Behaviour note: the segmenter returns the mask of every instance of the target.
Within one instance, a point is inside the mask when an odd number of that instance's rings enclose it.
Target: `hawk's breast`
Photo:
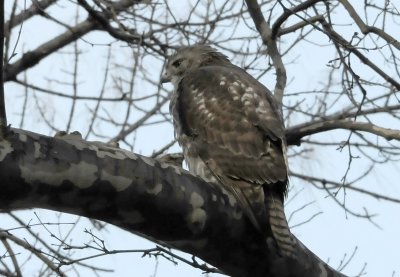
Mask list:
[[[199,151],[198,147],[194,141],[193,137],[187,136],[183,131],[182,121],[180,119],[179,109],[178,102],[178,92],[176,88],[172,95],[170,105],[170,112],[173,118],[174,129],[176,137],[183,150],[183,154],[186,162],[189,168],[190,172],[201,177],[205,180],[209,182],[216,182],[216,178],[205,163],[199,156]]]

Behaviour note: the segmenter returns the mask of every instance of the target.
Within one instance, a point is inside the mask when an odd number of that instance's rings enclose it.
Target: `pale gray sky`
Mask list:
[[[339,266],[345,255],[350,256],[357,247],[356,255],[343,271],[350,276],[358,274],[366,263],[365,276],[382,277],[400,276],[400,238],[400,205],[392,204],[353,193],[346,194],[346,205],[360,211],[364,206],[377,216],[373,219],[381,228],[376,227],[367,221],[347,214],[330,199],[326,194],[292,178],[292,190],[288,199],[298,191],[302,191],[286,208],[287,215],[308,202],[315,202],[296,215],[289,223],[294,225],[318,212],[323,212],[309,223],[293,229],[294,234],[310,249],[333,267]],[[320,44],[297,47],[290,55],[285,57],[285,62],[293,62],[288,69],[288,93],[316,88],[316,83],[322,87],[328,76],[326,64],[333,58],[332,48],[327,46],[331,42],[327,39]],[[115,273],[104,273],[100,276],[152,276],[157,267],[157,276],[203,276],[202,272],[181,263],[176,266],[163,259],[141,258],[141,254],[119,254],[94,259],[90,262],[105,267],[115,269]],[[309,154],[309,160],[295,158],[290,160],[290,168],[297,173],[322,175],[339,182],[346,171],[348,154],[330,149],[321,148]],[[105,56],[107,51],[105,46],[91,46],[80,39],[79,45],[84,53],[80,67],[80,92],[85,95],[95,95],[100,90],[103,71],[106,65]],[[37,66],[28,71],[28,77],[45,86],[59,91],[70,90],[67,86],[47,81],[47,77],[65,76],[64,69],[71,70],[73,64],[68,55],[58,55],[44,60]],[[363,187],[376,191],[382,191],[399,199],[400,191],[398,184],[400,177],[399,163],[392,162],[376,166],[373,174],[362,181]],[[34,18],[24,25],[17,48],[17,55],[11,62],[19,58],[24,51],[34,48],[61,31],[61,27],[51,24],[43,25],[43,18]],[[164,124],[142,128],[137,132],[134,151],[144,154],[149,154],[173,139],[172,125]],[[151,248],[155,244],[109,225],[106,232],[97,234],[104,237],[110,249],[136,249]],[[40,102],[59,128],[63,127],[69,112],[70,102],[62,98],[46,97],[37,92]],[[6,87],[6,93],[8,120],[14,127],[19,124],[24,91],[18,86],[8,83]],[[34,102],[30,102],[27,109],[30,114],[23,128],[42,134],[55,134],[41,122],[36,114]],[[86,132],[90,117],[86,105],[92,104],[81,102],[77,108],[77,114],[83,116],[73,122],[73,130]],[[91,238],[84,234],[84,229],[92,227],[87,220],[81,219],[74,231],[74,240],[87,242]],[[54,7],[54,14],[58,11],[63,20],[74,18],[74,10],[68,0],[62,6]],[[349,177],[354,178],[363,173],[369,164],[365,159],[354,160]],[[115,40],[99,32],[84,37],[86,41],[97,44],[111,42]],[[317,136],[324,140],[346,140],[348,131],[336,131]],[[124,60],[130,51],[115,44],[112,53],[116,60]],[[0,215],[0,228],[11,228],[16,225],[4,215]],[[54,213],[40,210],[38,215],[46,221],[57,220]],[[150,60],[146,66],[153,67],[155,75],[160,74],[162,63]],[[262,78],[262,82],[268,87],[274,86],[274,75],[270,74]],[[184,18],[188,12],[187,8],[177,7],[174,11],[177,18]],[[376,118],[376,122],[392,128],[400,128],[391,124],[386,117]],[[116,118],[124,115],[118,114],[117,104],[110,103],[106,105]],[[36,220],[33,211],[17,212],[22,218]],[[137,96],[143,95],[153,88],[137,85]],[[345,13],[331,15],[344,23],[348,21]],[[73,222],[75,217],[63,214],[61,222]],[[394,26],[387,26],[386,31],[394,35],[399,35]],[[347,34],[351,36],[355,28],[348,28]],[[343,200],[343,190],[338,195],[339,200]],[[176,145],[170,151],[180,151]],[[42,228],[37,226],[36,232],[43,232]],[[4,248],[0,244],[0,254],[4,253]],[[60,51],[71,51],[71,46]],[[114,132],[104,128],[102,132]],[[77,276],[72,270],[69,276]],[[358,67],[359,72],[363,72],[364,68]],[[307,99],[311,106],[313,99]],[[285,99],[286,104],[293,99]],[[301,123],[302,117],[295,120]],[[242,26],[244,32],[249,31]],[[36,270],[32,267],[32,275]],[[341,107],[338,102],[336,109]],[[167,105],[163,108],[167,111]]]

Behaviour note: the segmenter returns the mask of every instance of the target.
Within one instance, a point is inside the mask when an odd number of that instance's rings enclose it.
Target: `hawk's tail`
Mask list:
[[[278,247],[282,255],[288,257],[295,257],[297,252],[297,241],[291,233],[285,216],[283,202],[279,196],[279,195],[283,195],[283,192],[276,191],[262,186],[256,186],[240,180],[231,180],[228,186],[224,178],[218,178],[224,186],[233,193],[245,214],[259,232],[265,234],[270,232],[265,229],[269,226]]]
[[[265,201],[268,214],[268,218],[273,236],[282,255],[289,257],[295,257],[296,255],[297,241],[294,237],[290,231],[286,217],[284,211],[284,207],[282,202],[280,198],[273,194],[271,195],[266,195]]]

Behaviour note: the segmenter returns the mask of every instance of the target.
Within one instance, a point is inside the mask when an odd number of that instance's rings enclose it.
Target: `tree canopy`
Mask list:
[[[4,42],[3,61],[4,103],[0,103],[0,212],[0,276],[28,276],[34,267],[37,275],[74,276],[85,270],[106,276],[108,270],[95,263],[97,257],[125,252],[110,250],[98,235],[106,231],[109,223],[157,243],[154,248],[130,250],[146,256],[164,257],[172,262],[179,261],[197,268],[194,272],[223,273],[234,276],[319,276],[366,275],[372,261],[366,258],[356,272],[351,267],[356,255],[369,257],[361,248],[333,249],[336,241],[376,234],[388,238],[381,245],[395,246],[395,231],[400,228],[392,215],[399,211],[400,195],[398,191],[400,144],[400,112],[399,29],[400,7],[392,1],[309,0],[305,1],[218,1],[202,0],[192,1],[80,0],[72,1],[46,0],[28,1],[17,0],[4,2]],[[297,259],[282,259],[274,249],[263,244],[229,193],[190,174],[182,166],[182,155],[174,137],[168,108],[171,86],[161,86],[159,81],[167,57],[178,47],[196,43],[209,44],[225,54],[237,65],[245,69],[271,90],[282,108],[286,126],[291,182],[286,211],[293,231],[303,242],[302,231],[318,240],[317,244],[333,255],[345,255],[323,263],[327,256],[299,242],[302,255]],[[42,208],[92,218],[85,225],[92,244],[75,244],[72,232],[77,224],[66,224],[61,216],[55,224],[38,216],[32,221],[32,212],[14,213],[17,209]],[[334,236],[323,222],[334,226],[339,217],[347,219],[351,227],[338,228],[345,233]],[[395,275],[397,264],[389,262],[381,269],[382,276]],[[388,251],[372,258],[392,261],[393,255]],[[193,258],[173,252],[169,246],[193,254]],[[372,245],[376,237],[370,237],[364,245]]]

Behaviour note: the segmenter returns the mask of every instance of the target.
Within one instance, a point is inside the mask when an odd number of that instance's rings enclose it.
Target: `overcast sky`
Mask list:
[[[335,268],[340,265],[341,261],[357,250],[352,260],[342,272],[351,276],[358,274],[366,263],[365,276],[376,277],[400,276],[400,218],[400,205],[377,200],[353,193],[346,194],[347,205],[361,211],[364,206],[373,213],[378,215],[374,218],[379,227],[365,220],[347,214],[323,192],[315,190],[308,184],[302,183],[292,178],[289,199],[297,195],[286,207],[287,215],[307,203],[313,203],[292,217],[289,225],[295,225],[317,213],[321,213],[308,223],[293,229],[293,233],[309,248],[321,258]],[[94,264],[113,269],[115,273],[102,273],[102,276],[153,276],[154,272],[159,276],[203,276],[202,272],[179,262],[177,266],[164,259],[144,257],[140,254],[121,254],[92,259]],[[332,50],[327,47],[309,44],[298,48],[285,58],[287,62],[293,60],[288,73],[288,93],[315,88],[315,83],[324,83],[328,76],[326,64],[332,57]],[[309,154],[308,160],[294,158],[290,160],[290,169],[298,173],[321,174],[339,182],[346,171],[348,154],[334,149],[319,149]],[[107,47],[98,45],[92,46],[81,39],[78,44],[84,54],[80,66],[80,92],[84,95],[95,95],[99,90],[100,85],[98,81],[106,65],[105,57],[107,52]],[[399,186],[400,172],[399,163],[392,162],[382,165],[377,165],[372,174],[362,181],[363,188],[383,192],[394,197],[400,198],[400,190]],[[23,52],[36,47],[63,30],[60,26],[45,23],[40,17],[29,21],[23,26],[14,61],[20,57]],[[69,56],[61,54],[55,57],[50,57],[28,71],[28,76],[45,87],[60,90],[67,90],[66,86],[47,81],[49,77],[62,79],[65,74],[64,69],[71,69],[72,63]],[[145,127],[139,130],[135,138],[135,152],[148,155],[174,138],[171,124],[164,124]],[[109,249],[142,249],[154,247],[153,243],[111,226],[104,232],[95,233],[104,238]],[[62,128],[70,109],[70,101],[63,98],[51,97],[35,92],[48,113],[53,115],[54,124]],[[9,123],[17,127],[21,118],[21,110],[24,92],[22,88],[7,82],[6,87],[7,112]],[[35,112],[35,103],[31,101],[28,110],[32,115],[25,122],[24,129],[52,136],[55,132],[46,127]],[[77,108],[77,114],[83,117],[74,121],[72,130],[85,132],[89,123],[88,103],[81,103]],[[90,236],[84,234],[84,228],[92,228],[88,220],[82,218],[73,230],[74,245],[91,240]],[[53,14],[59,13],[64,20],[73,19],[75,10],[66,0],[64,6],[52,7]],[[349,177],[354,178],[363,173],[368,165],[367,161],[361,158],[354,161]],[[336,131],[315,136],[323,140],[345,140],[349,132],[344,131]],[[84,39],[95,44],[108,43],[115,40],[97,31]],[[113,55],[116,60],[122,60],[126,58],[127,49],[119,46],[112,46]],[[38,210],[38,214],[41,219],[47,221],[57,221],[59,217],[52,212]],[[4,229],[11,228],[17,224],[4,215],[0,215],[0,227]],[[16,213],[26,220],[38,221],[31,210]],[[173,10],[177,18],[185,18],[189,10],[180,6]],[[271,73],[261,80],[268,88],[273,86],[275,76]],[[148,65],[154,69],[154,74],[160,74],[162,62],[150,61]],[[396,128],[400,126],[392,126],[386,117],[376,119],[378,123]],[[61,222],[74,222],[76,217],[63,214]],[[338,21],[347,22],[346,13],[333,15]],[[386,28],[387,32],[398,36],[399,32],[393,25]],[[138,84],[136,89],[139,96],[142,91],[154,89]],[[169,152],[181,151],[176,144]],[[33,229],[37,232],[43,232],[43,228],[39,226]],[[337,197],[342,200],[344,191],[340,191]],[[11,1],[6,1],[6,11],[10,10],[9,6]],[[72,51],[70,46],[60,51],[65,52]],[[118,113],[110,103],[110,112]],[[44,232],[43,236],[52,242],[51,237]],[[329,40],[321,41],[322,46],[329,44]],[[0,244],[0,255],[4,253],[4,247]],[[32,275],[38,269],[32,264]],[[354,27],[348,31],[349,35],[356,29]],[[52,227],[55,233],[61,227]],[[69,276],[77,276],[72,270]],[[229,25],[220,28],[230,29]],[[107,133],[114,130],[102,130]],[[167,105],[163,108],[167,111]]]

